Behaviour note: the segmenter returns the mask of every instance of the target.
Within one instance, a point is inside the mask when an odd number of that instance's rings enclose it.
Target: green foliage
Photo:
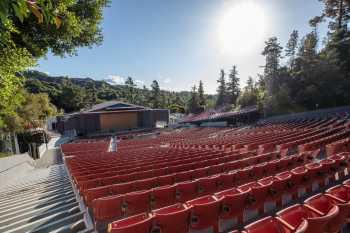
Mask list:
[[[217,82],[219,85],[217,91],[217,96],[216,107],[220,107],[226,104],[227,96],[227,91],[225,77],[225,73],[223,69],[220,72],[220,76]]]
[[[203,110],[205,109],[206,105],[206,98],[204,92],[203,82],[200,79],[198,90],[198,101],[199,107]]]
[[[34,60],[28,54],[25,49],[17,49],[14,47],[0,48],[2,55],[0,58],[0,132],[9,127],[8,120],[16,117],[16,111],[21,105],[24,100],[21,90],[23,82],[22,78],[17,73],[22,71],[27,67],[33,64]]]
[[[239,95],[240,92],[239,81],[238,73],[236,65],[235,67],[234,65],[229,75],[229,80],[227,84],[227,88],[228,96],[229,100],[227,101],[231,104],[236,105],[237,99]]]
[[[70,112],[79,111],[80,109],[87,108],[93,104],[111,100],[116,100],[128,102],[130,86],[122,85],[111,85],[103,81],[98,81],[88,78],[83,79],[79,78],[57,77],[48,76],[47,74],[36,71],[27,71],[22,74],[26,77],[25,88],[31,93],[46,93],[49,97],[51,101],[58,109],[62,109],[66,112]],[[188,102],[190,98],[190,92],[183,91],[181,92],[173,92],[161,90],[157,81],[155,80],[152,84],[151,91],[145,86],[141,89],[133,85],[132,86],[132,95],[134,99],[134,104],[154,108],[167,108],[174,112],[184,113]],[[211,95],[203,95],[209,102],[210,106],[214,106],[215,97]]]

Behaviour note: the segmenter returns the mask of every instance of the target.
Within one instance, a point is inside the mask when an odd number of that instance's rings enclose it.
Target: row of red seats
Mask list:
[[[128,193],[128,192],[144,190],[153,188],[168,185],[172,185],[175,183],[184,182],[219,174],[222,176],[217,179],[213,177],[209,178],[213,184],[224,177],[230,176],[232,185],[237,185],[237,184],[260,178],[269,174],[276,173],[284,169],[289,169],[301,165],[307,161],[307,155],[303,154],[289,157],[279,160],[277,158],[279,154],[273,153],[271,154],[262,155],[244,159],[240,161],[229,162],[202,168],[194,170],[184,171],[183,172],[166,175],[120,184],[109,185],[97,188],[89,189],[81,192],[87,205],[90,206],[92,201],[97,198]],[[203,193],[200,190],[201,185],[198,181],[198,188],[196,188],[198,194]],[[197,186],[195,181],[193,184]]]
[[[180,161],[180,165],[169,165],[165,164],[158,168],[150,170],[139,168],[139,170],[145,170],[140,172],[133,172],[128,174],[118,175],[113,175],[114,173],[106,174],[106,177],[100,177],[95,179],[77,182],[78,189],[82,191],[100,186],[136,181],[146,179],[172,175],[174,177],[175,181],[179,179],[176,177],[185,172],[189,173],[189,172],[193,173],[193,177],[196,177],[196,174],[205,174],[209,175],[223,172],[227,172],[236,169],[265,162],[279,158],[279,153],[268,153],[263,155],[255,156],[252,154],[243,154],[220,157],[214,157],[210,156],[206,157],[202,156],[196,161],[195,159],[187,161],[185,160]]]
[[[284,173],[272,177],[268,177],[258,181],[249,183],[238,187],[222,191],[211,196],[209,195],[188,201],[183,204],[178,204],[151,211],[151,213],[144,213],[114,222],[109,225],[109,232],[118,233],[147,233],[151,232],[174,233],[188,233],[189,229],[194,230],[206,230],[211,228],[215,232],[219,232],[228,231],[224,227],[232,228],[233,226],[228,226],[223,223],[232,219],[237,218],[239,223],[243,223],[244,212],[248,209],[258,209],[262,214],[264,211],[264,204],[268,199],[280,204],[283,193],[298,193],[299,188],[312,185],[312,181],[317,181],[319,176],[324,180],[328,177],[334,178],[337,169],[342,170],[345,168],[340,166],[333,169],[326,164],[336,164],[336,162],[328,159],[326,163],[320,163],[319,174],[313,172],[315,170],[307,170],[307,165],[293,170],[289,172],[288,176]],[[265,233],[282,232],[286,232],[278,230],[270,231],[274,228],[263,228],[268,225],[257,224],[250,225],[245,228],[249,233],[251,229],[259,228],[266,229]],[[312,198],[307,200],[310,206],[317,204],[316,198]],[[324,208],[325,215],[329,215],[329,209]],[[130,201],[126,203],[125,209],[129,208]],[[123,207],[123,202],[121,199],[119,205]],[[139,200],[138,204],[146,202]],[[291,228],[288,232],[294,232]],[[305,172],[300,172],[300,170],[306,170]],[[113,203],[115,207],[119,204]],[[320,214],[321,210],[315,214]],[[328,169],[324,170],[323,166]],[[302,178],[299,174],[303,174]],[[312,208],[318,208],[317,206]]]
[[[276,217],[267,217],[246,226],[242,232],[243,233],[288,233],[292,232],[305,233],[320,233],[324,232],[335,233],[341,232],[343,228],[347,223],[347,220],[350,216],[350,181],[345,181],[342,185],[338,185],[329,189],[323,194],[318,194],[309,198],[302,204],[297,204],[276,213]],[[233,231],[232,233],[238,233],[238,231]]]
[[[326,153],[329,155],[344,152],[350,152],[350,138],[345,138],[347,139],[340,140],[333,143],[327,145],[326,148]]]
[[[222,219],[231,219],[238,216],[239,222],[243,222],[244,209],[257,209],[264,213],[264,202],[270,199],[280,205],[282,204],[282,196],[285,194],[291,194],[295,201],[299,196],[299,190],[301,187],[306,188],[309,193],[314,182],[318,182],[320,186],[324,186],[324,182],[320,182],[320,179],[332,178],[338,170],[344,169],[339,162],[345,160],[345,155],[337,157],[337,161],[329,159],[325,162],[317,163],[317,170],[315,167],[306,165],[293,169],[289,172],[284,172],[276,175],[276,176],[263,179],[256,182],[251,182],[237,187],[222,191],[216,194],[216,198],[211,196],[205,196],[195,200],[203,201],[209,199],[215,199],[219,206],[224,206],[222,213],[213,209],[207,213],[211,218],[204,218],[200,224],[202,230],[207,228],[217,221],[216,216],[220,215]],[[107,221],[124,217],[138,214],[151,209],[151,195],[153,190],[149,190],[144,192],[129,193],[125,195],[120,195],[112,197],[96,199],[93,203],[93,211],[96,222]],[[175,192],[159,192],[159,200],[167,200],[170,202],[164,204],[168,205],[177,202],[189,202],[190,198],[195,198],[196,185],[191,182],[187,182],[175,187]],[[209,191],[202,194],[214,194],[217,189],[212,181]],[[229,185],[234,186],[229,179]]]

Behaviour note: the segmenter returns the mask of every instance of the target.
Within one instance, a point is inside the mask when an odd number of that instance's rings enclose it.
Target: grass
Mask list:
[[[9,156],[12,154],[4,152],[0,152],[0,158],[4,158]]]

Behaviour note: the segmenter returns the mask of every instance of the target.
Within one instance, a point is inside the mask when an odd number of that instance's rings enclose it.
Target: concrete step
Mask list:
[[[43,195],[35,195],[19,199],[17,198],[5,203],[1,203],[0,208],[0,212],[6,210],[10,209],[13,207],[20,205],[22,206],[27,205],[35,205],[39,203],[45,202],[49,202],[51,200],[62,197],[62,196],[67,197],[72,197],[75,193],[71,190],[65,190],[63,189],[62,191],[58,191],[55,193],[50,193],[50,195],[48,195],[44,193],[41,194]]]
[[[4,228],[4,229],[7,229],[1,232],[5,233],[17,233],[28,232],[35,233],[33,232],[40,233],[47,233],[52,231],[58,228],[72,224],[78,221],[83,219],[84,213],[80,212],[79,208],[73,208],[70,210],[54,214],[44,218],[39,219],[36,221],[26,224],[24,224],[15,228],[8,229]]]

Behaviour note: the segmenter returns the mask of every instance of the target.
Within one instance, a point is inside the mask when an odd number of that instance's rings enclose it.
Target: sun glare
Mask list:
[[[266,18],[262,7],[253,2],[243,1],[241,3],[235,4],[229,7],[225,7],[220,20],[218,28],[219,38],[220,47],[223,53],[234,54],[238,53],[242,54],[243,53],[248,52],[256,46],[263,38],[265,33],[266,25]]]

